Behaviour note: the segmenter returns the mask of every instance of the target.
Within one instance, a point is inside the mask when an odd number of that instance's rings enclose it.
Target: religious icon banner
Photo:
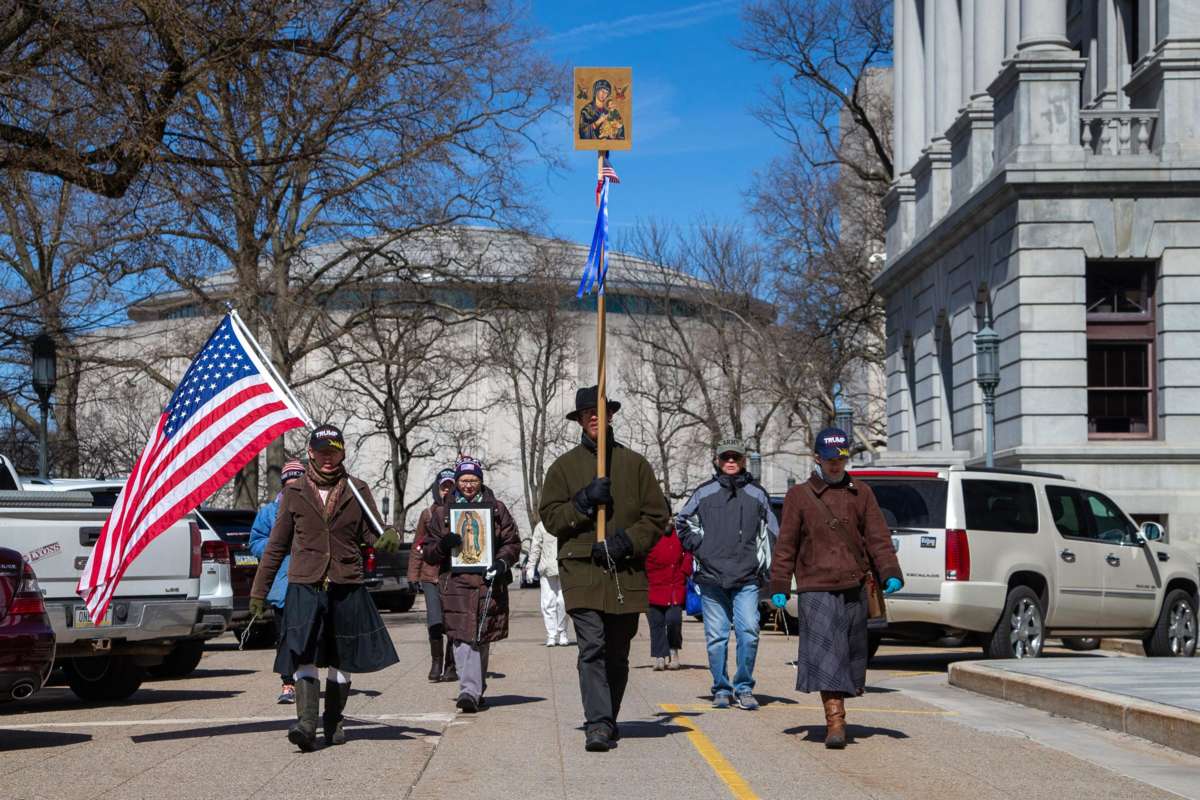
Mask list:
[[[628,150],[632,148],[633,119],[632,69],[628,67],[576,67],[574,71],[573,95],[574,101],[574,145],[576,150]]]
[[[493,521],[491,507],[485,504],[455,504],[450,507],[450,530],[462,538],[461,546],[451,551],[451,569],[458,572],[484,572],[491,566],[492,560]]]

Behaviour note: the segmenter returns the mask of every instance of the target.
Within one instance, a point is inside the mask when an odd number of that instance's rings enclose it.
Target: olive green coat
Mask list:
[[[613,507],[606,524],[606,536],[610,536],[619,528],[624,529],[633,545],[634,555],[616,568],[615,576],[591,561],[591,549],[596,540],[595,519],[579,513],[572,501],[576,493],[596,477],[596,458],[594,450],[581,443],[556,460],[547,471],[538,513],[547,531],[557,538],[561,585],[568,610],[591,609],[616,614],[643,613],[648,610],[645,557],[668,527],[670,511],[651,467],[644,457],[618,444],[611,447],[608,472],[612,482]],[[623,601],[618,601],[618,582]]]

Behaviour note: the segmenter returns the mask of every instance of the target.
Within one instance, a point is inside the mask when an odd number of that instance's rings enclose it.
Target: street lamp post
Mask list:
[[[753,439],[752,447],[748,457],[749,465],[749,470],[755,481],[761,480],[762,474],[762,458],[759,446],[759,440],[756,435]]]
[[[995,391],[1000,381],[999,364],[999,349],[1000,337],[989,325],[985,325],[974,337],[976,356],[976,379],[983,393],[985,417],[984,426],[984,437],[986,466],[990,468],[994,466],[994,433]]]
[[[57,376],[56,365],[56,347],[54,339],[44,330],[32,343],[32,383],[39,400],[41,423],[40,429],[39,476],[44,479],[48,477],[48,415],[50,404],[50,398],[55,388]]]

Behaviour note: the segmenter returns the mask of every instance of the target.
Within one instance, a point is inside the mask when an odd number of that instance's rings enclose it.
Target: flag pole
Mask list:
[[[234,307],[230,304],[227,309],[231,319],[254,350],[256,355],[279,387],[291,403],[300,413],[309,428],[315,427],[313,422],[306,410],[277,371],[273,363],[267,356]],[[348,478],[346,482],[361,509],[378,535],[383,536],[384,529],[380,521],[374,515],[357,488]]]
[[[597,381],[598,391],[597,408],[598,422],[597,445],[597,478],[607,477],[607,455],[608,421],[606,391],[606,293],[603,279],[599,286],[597,309]],[[607,506],[601,505],[597,511],[596,536],[598,542],[606,540]],[[608,151],[598,151],[598,180],[603,181],[603,164]],[[605,269],[606,251],[602,246],[598,267],[600,276],[606,276]]]

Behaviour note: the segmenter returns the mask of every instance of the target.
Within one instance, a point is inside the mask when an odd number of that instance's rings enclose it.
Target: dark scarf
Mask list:
[[[581,432],[581,444],[594,454],[597,450],[597,442],[590,437],[585,430]],[[613,429],[610,425],[607,432],[606,447],[606,453],[610,454],[614,447],[625,447],[615,440]]]
[[[306,476],[314,490],[331,489],[324,503],[323,513],[326,520],[330,519],[337,505],[343,490],[346,474],[344,462],[339,464],[333,473],[324,473],[317,469],[316,464],[310,461],[306,467]],[[316,490],[316,498],[320,501],[320,492]]]
[[[736,474],[732,475],[728,475],[718,469],[715,478],[723,488],[728,489],[733,497],[736,497],[738,490],[753,482],[753,477],[749,471],[743,470]]]

